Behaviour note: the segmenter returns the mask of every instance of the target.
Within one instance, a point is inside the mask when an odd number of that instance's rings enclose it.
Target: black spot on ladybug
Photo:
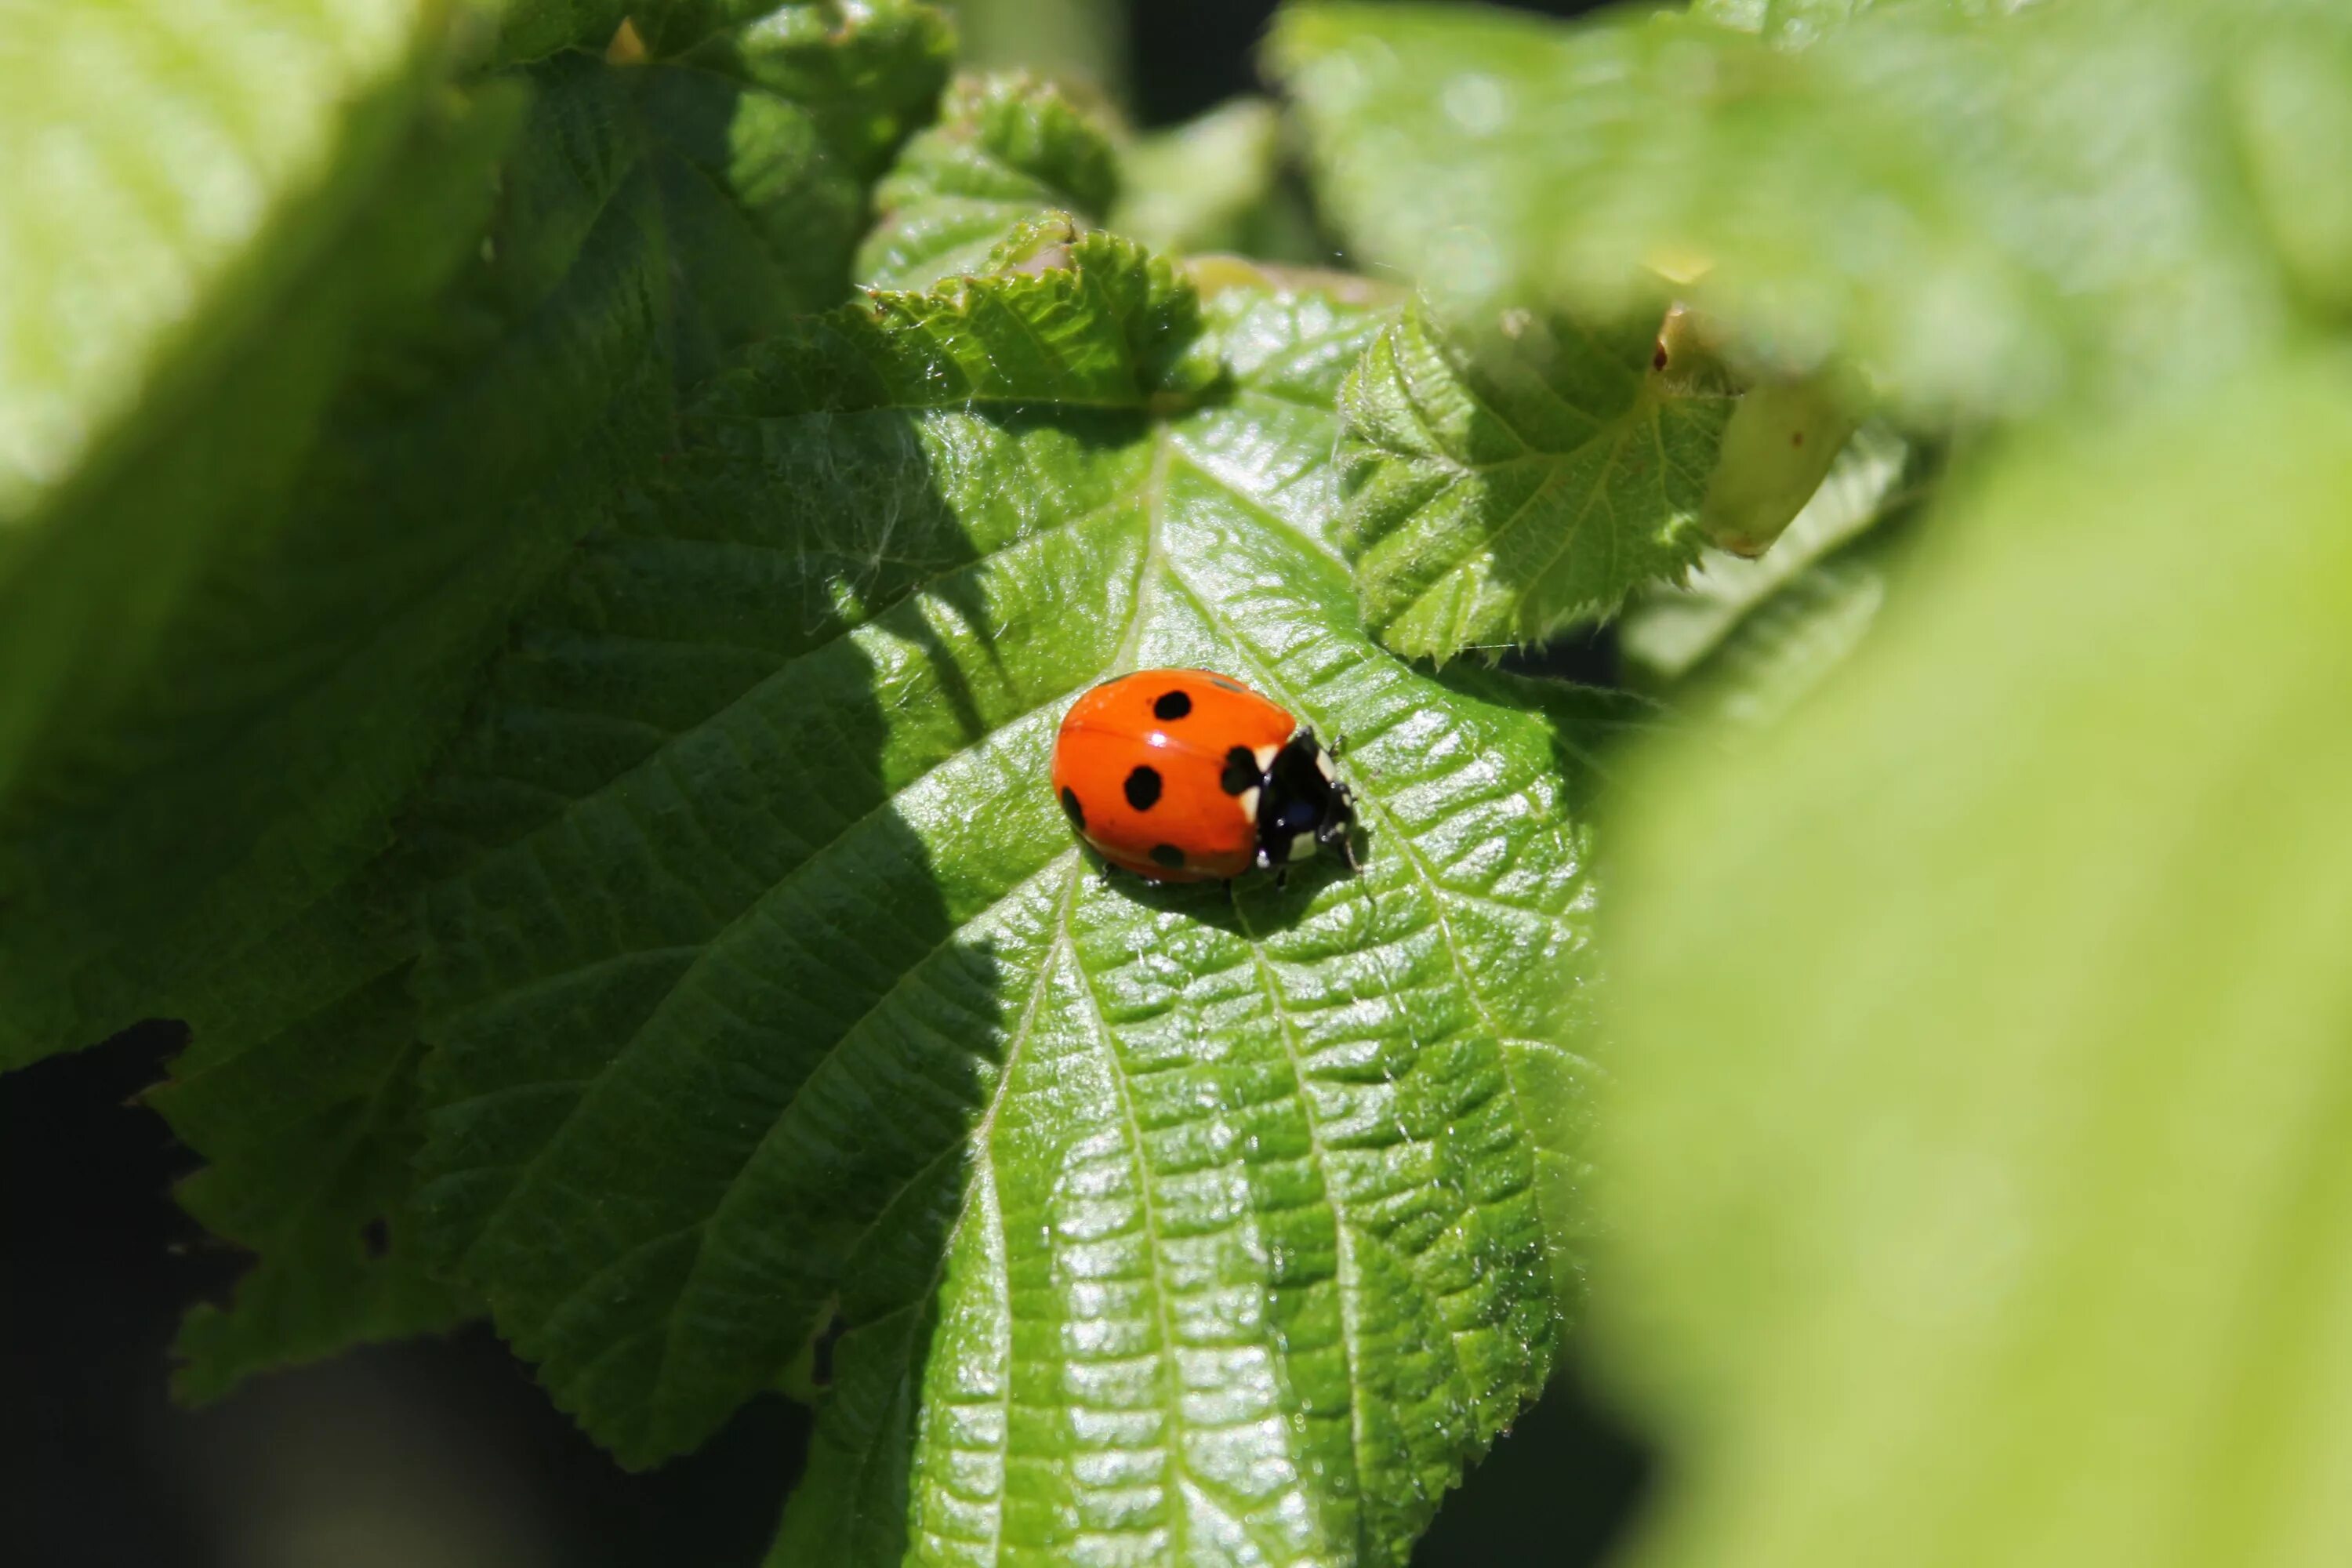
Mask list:
[[[1060,800],[1064,810],[1074,825],[1083,832],[1086,823],[1085,814],[1080,801],[1072,788],[1066,786],[1060,791]]]
[[[1169,868],[1181,868],[1185,863],[1185,858],[1181,849],[1176,846],[1163,843],[1155,846],[1150,852],[1150,858],[1160,866]]]
[[[1162,791],[1162,781],[1159,772],[1148,765],[1139,765],[1130,772],[1124,784],[1124,794],[1129,805],[1139,812],[1150,810],[1160,797]]]
[[[1181,690],[1171,690],[1158,698],[1153,706],[1154,716],[1162,721],[1175,721],[1183,719],[1192,711],[1192,704],[1190,696]]]
[[[1229,752],[1219,781],[1225,794],[1237,796],[1261,783],[1261,773],[1252,752],[1246,747],[1234,746]]]
[[[1229,692],[1241,693],[1245,689],[1238,685],[1223,679],[1212,677],[1212,684],[1219,689]]]

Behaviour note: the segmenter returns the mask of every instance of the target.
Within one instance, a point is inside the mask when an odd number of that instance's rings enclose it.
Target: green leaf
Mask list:
[[[1452,300],[1509,299],[1602,315],[1650,303],[1664,274],[1685,283],[1685,297],[1736,329],[1748,354],[1789,374],[1839,364],[1889,406],[1922,418],[2027,412],[2069,395],[2117,402],[2192,390],[2270,352],[2303,322],[2233,144],[2247,100],[2237,75],[2257,49],[2328,61],[2347,58],[2346,16],[2306,0],[2238,7],[2085,2],[1991,16],[1984,6],[1883,5],[1797,49],[1678,16],[1622,15],[1571,27],[1469,8],[1315,4],[1286,11],[1271,58],[1301,107],[1326,202],[1369,261],[1402,268]],[[2275,187],[2326,186],[2333,154],[2274,132]],[[1788,27],[1807,30],[1835,5],[1786,12]],[[2343,96],[2351,79],[2337,73],[2305,97]],[[2337,256],[2331,227],[2314,237],[2320,255]]]
[[[261,1257],[225,1315],[200,1309],[183,1339],[184,1392],[210,1396],[257,1368],[449,1321],[460,1298],[427,1283],[407,1247],[406,1172],[416,1143],[415,1015],[404,999],[425,886],[462,862],[470,847],[418,822],[394,850],[387,820],[450,731],[522,589],[555,566],[669,437],[691,310],[670,308],[730,271],[738,247],[688,221],[674,191],[678,129],[653,68],[618,72],[576,54],[535,68],[532,113],[499,172],[499,205],[476,260],[435,305],[428,330],[406,321],[343,387],[287,502],[269,551],[225,561],[212,592],[243,614],[187,626],[136,748],[107,788],[5,819],[8,886],[44,918],[14,930],[0,963],[0,1003],[36,1015],[65,994],[87,1022],[46,1020],[36,1044],[71,1046],[148,1010],[188,1018],[197,1042],[156,1104],[212,1167],[183,1190],[196,1215]],[[862,197],[826,219],[801,196],[887,154],[889,126],[938,83],[936,22],[878,6],[834,37],[843,57],[830,67],[809,52],[799,17],[772,17],[742,73],[769,85],[741,98],[751,176],[707,184],[749,224],[789,209],[815,252],[831,246],[831,298],[846,292],[846,258]],[[691,68],[723,95],[721,38]],[[397,242],[419,215],[397,203],[383,212]],[[803,135],[758,142],[797,111]],[[845,81],[872,90],[861,113]]]
[[[744,1399],[778,1384],[836,1317],[833,1385],[776,1555],[797,1565],[976,1556],[1398,1563],[1445,1488],[1541,1383],[1579,1235],[1581,988],[1590,896],[1578,736],[1503,691],[1440,685],[1370,646],[1329,541],[1338,383],[1383,317],[1316,291],[1194,288],[1126,242],[1095,235],[1045,250],[1050,264],[874,300],[810,323],[721,385],[689,418],[677,460],[528,618],[487,719],[439,793],[447,828],[503,845],[436,899],[424,989],[435,1043],[426,1202],[443,1247],[567,1410],[636,1464],[693,1447]],[[1230,669],[1335,738],[1363,805],[1363,869],[1185,889],[1099,881],[1045,784],[1055,722],[1071,696],[1112,672],[1166,664]]]
[[[1322,258],[1302,205],[1284,184],[1280,118],[1274,104],[1258,98],[1236,98],[1181,125],[1140,139],[1125,150],[1121,195],[1108,221],[1108,226],[1155,248],[1176,252],[1229,251],[1274,260],[1305,262]]]
[[[362,0],[328,13],[279,0],[232,0],[202,15],[149,16],[98,5],[26,6],[10,17],[11,86],[0,110],[0,157],[13,172],[0,194],[0,563],[14,576],[45,542],[37,514],[81,467],[101,458],[142,402],[219,363],[331,245],[359,201],[401,150],[449,45],[453,6],[406,0]],[[0,733],[0,757],[9,756],[32,727],[14,705]],[[16,685],[59,658],[15,657],[6,662]],[[331,366],[340,344],[312,351]]]
[[[504,63],[538,61],[570,49],[605,54],[614,64],[674,59],[728,32],[749,38],[811,40],[828,33],[839,33],[844,43],[871,22],[891,26],[895,18],[920,13],[926,29],[937,29],[944,20],[937,7],[915,5],[902,0],[506,0],[496,55]]]
[[[2166,1564],[2267,1568],[2344,1560],[2352,1531],[2337,1458],[2352,1444],[2352,843],[2340,824],[2352,784],[2352,388],[2334,363],[2217,394],[2193,412],[2084,442],[2045,437],[1938,520],[1868,661],[1738,757],[1664,749],[1626,780],[1614,867],[1609,1037],[1622,1043],[1603,1145],[1610,1170],[1601,1354],[1658,1424],[1683,1486],[1647,1534],[1636,1563]]]
[[[667,0],[507,0],[495,56],[504,63],[534,62],[570,48],[604,50],[614,39],[624,20],[636,15],[649,19],[666,15],[671,6]]]
[[[357,871],[388,839],[387,819],[456,726],[466,694],[518,598],[609,505],[619,479],[652,463],[670,422],[671,387],[789,313],[842,299],[866,186],[944,74],[938,18],[915,7],[881,5],[814,42],[829,7],[794,7],[704,43],[687,64],[617,71],[574,54],[529,73],[537,104],[497,175],[501,195],[486,236],[491,156],[514,129],[513,114],[477,112],[451,131],[428,119],[342,238],[203,400],[145,407],[135,463],[98,467],[40,523],[58,542],[0,581],[0,602],[26,609],[8,627],[110,629],[140,562],[131,542],[162,526],[181,530],[147,551],[180,557],[176,603],[154,617],[136,663],[79,660],[57,740],[0,798],[0,903],[20,932],[0,953],[0,1063],[83,1044],[146,1014],[174,1011],[173,990],[253,950],[264,934]],[[468,256],[454,282],[388,302],[374,280],[430,237],[439,247],[436,279]],[[329,384],[318,344],[361,339]],[[0,701],[39,690],[38,660]],[[490,102],[510,111],[516,87],[499,85]]]
[[[480,110],[436,99],[452,25],[449,7],[375,0],[320,16],[304,7],[246,0],[142,36],[142,20],[108,6],[40,6],[12,21],[12,87],[0,109],[0,159],[14,172],[0,195],[0,804],[131,699],[165,626],[188,607],[207,555],[232,539],[243,500],[282,483],[371,316],[410,310],[454,265],[487,197],[483,164],[512,125],[508,100]],[[411,207],[412,232],[395,247],[364,225],[368,201],[389,194]],[[211,437],[195,455],[179,433],[199,424]]]
[[[1466,648],[1491,650],[1538,641],[1581,615],[1611,613],[1635,586],[1685,571],[1705,543],[1697,521],[1733,399],[1654,374],[1654,329],[1596,331],[1512,311],[1474,353],[1417,305],[1381,336],[1351,375],[1343,395],[1346,426],[1341,459],[1349,501],[1337,538],[1356,566],[1366,623],[1395,652],[1443,659]]]
[[[946,97],[939,122],[912,140],[876,194],[881,220],[858,252],[856,273],[869,288],[918,289],[955,275],[980,270],[998,245],[1045,211],[1066,210],[1088,220],[1101,217],[1117,195],[1118,160],[1107,128],[1057,86],[1020,74],[960,78]]]
[[[0,954],[0,1066],[87,1043],[163,1006],[170,983],[233,950],[253,919],[268,919],[366,858],[384,816],[455,713],[454,655],[487,632],[502,579],[533,536],[521,525],[467,561],[469,514],[446,520],[442,471],[404,472],[428,420],[411,421],[406,384],[433,373],[435,359],[463,359],[498,305],[460,279],[444,327],[426,331],[426,306],[481,231],[494,158],[516,125],[519,95],[500,89],[447,117],[425,114],[335,246],[284,288],[209,377],[158,387],[21,530],[18,551],[0,564],[0,633],[11,676],[0,693],[0,900],[11,933]],[[345,442],[321,448],[316,437],[330,424],[348,428]]]

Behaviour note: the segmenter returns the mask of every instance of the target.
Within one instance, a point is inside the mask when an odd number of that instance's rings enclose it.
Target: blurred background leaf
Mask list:
[[[2243,81],[2258,61],[2295,72],[2303,98],[2344,97],[2349,17],[2311,0],[2241,6],[2086,1],[2021,8],[1948,4],[1715,7],[1769,37],[1639,11],[1573,27],[1472,7],[1310,4],[1286,10],[1268,58],[1301,110],[1322,196],[1365,265],[1399,267],[1453,301],[1545,301],[1593,313],[1647,310],[1668,284],[1735,329],[1748,358],[1793,374],[1838,364],[1882,407],[1917,418],[2022,414],[2070,397],[2115,402],[2190,389],[2260,357],[2330,309],[2307,282],[2343,275],[2345,226],[2324,195],[2306,220],[2289,193],[2330,190],[2336,153],[2291,132]],[[2231,148],[2246,123],[2267,127],[2254,183]],[[2292,271],[2280,266],[2283,234],[2316,259]]]
[[[1942,514],[1871,655],[1736,758],[1696,741],[1658,750],[1626,784],[1612,851],[1612,1058],[1600,1363],[1666,1436],[1677,1480],[1633,1563],[2305,1566],[2352,1553],[2352,1509],[2339,1482],[2352,1427],[2352,841],[2339,820],[2352,791],[2352,386],[2334,361],[2221,390],[2189,413],[2098,436],[2023,442]]]

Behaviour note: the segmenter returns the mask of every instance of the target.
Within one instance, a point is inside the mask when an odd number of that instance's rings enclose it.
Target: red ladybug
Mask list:
[[[1061,724],[1053,758],[1052,784],[1076,830],[1110,864],[1153,881],[1183,882],[1232,879],[1255,867],[1283,871],[1320,847],[1336,847],[1353,863],[1347,841],[1353,817],[1352,793],[1337,780],[1329,753],[1283,708],[1224,676],[1203,670],[1152,669],[1124,676],[1093,688],[1076,700]]]

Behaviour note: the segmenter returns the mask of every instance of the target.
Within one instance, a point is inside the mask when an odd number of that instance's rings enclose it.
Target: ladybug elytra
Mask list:
[[[1112,866],[1160,883],[1229,879],[1255,868],[1282,873],[1319,847],[1335,847],[1353,863],[1347,838],[1354,818],[1352,793],[1336,776],[1330,753],[1283,708],[1223,675],[1197,669],[1153,669],[1114,679],[1080,695],[1062,721],[1053,757],[1052,785],[1074,828]]]

